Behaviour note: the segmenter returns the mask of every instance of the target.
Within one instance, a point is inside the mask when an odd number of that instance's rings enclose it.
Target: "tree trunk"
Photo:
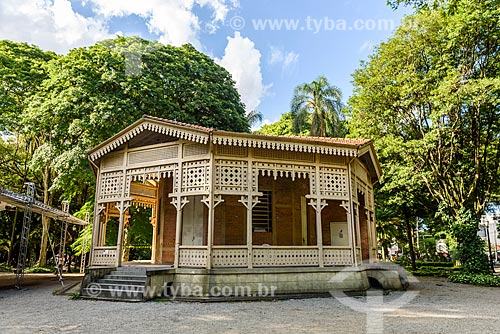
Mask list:
[[[15,234],[17,223],[18,213],[18,209],[16,206],[16,210],[14,216],[14,220],[12,226],[11,234],[10,243],[8,250],[8,254],[7,265],[10,265],[13,255],[15,243]]]
[[[405,215],[405,223],[407,234],[408,241],[409,245],[409,250],[412,270],[416,270],[416,259],[415,252],[413,244],[413,226],[410,218],[406,213]]]
[[[47,257],[46,259],[47,251],[48,235],[50,227],[50,218],[42,214],[42,232],[40,249],[39,262],[39,266],[45,266],[47,262]],[[51,206],[51,202],[49,190],[50,171],[49,167],[45,167],[43,174],[43,189],[44,193],[43,200],[44,204]]]

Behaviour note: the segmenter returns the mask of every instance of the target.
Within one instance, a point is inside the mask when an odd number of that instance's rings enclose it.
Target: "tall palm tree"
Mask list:
[[[263,118],[263,114],[260,111],[256,110],[250,110],[246,115],[247,122],[248,122],[250,126],[252,126],[259,122],[262,122]]]
[[[341,112],[343,106],[341,101],[342,95],[340,89],[329,84],[328,80],[324,76],[320,76],[310,83],[305,83],[296,87],[294,93],[291,103],[291,111],[294,122],[294,132],[298,134],[306,127],[310,124],[310,135],[315,136],[344,137],[346,133]]]

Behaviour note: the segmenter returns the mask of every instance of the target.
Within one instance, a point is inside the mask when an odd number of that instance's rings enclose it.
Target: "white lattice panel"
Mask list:
[[[320,195],[326,198],[330,197],[331,198],[347,198],[348,194],[347,173],[345,169],[335,168],[331,168],[321,167],[319,173]]]
[[[183,148],[183,156],[186,157],[201,155],[206,155],[209,151],[209,145],[193,143],[194,144],[185,144]]]
[[[367,200],[367,208],[372,211],[374,211],[374,199],[373,192],[371,187],[367,187],[367,196],[366,194]]]
[[[256,266],[270,267],[291,266],[315,266],[319,265],[318,256],[318,249],[299,249],[285,248],[281,249],[271,248],[266,248],[258,249],[254,248],[253,253],[253,265]]]
[[[314,168],[309,166],[304,166],[289,164],[270,163],[264,162],[253,162],[254,169],[258,170],[259,174],[263,176],[271,176],[276,179],[279,177],[291,177],[293,181],[296,177],[301,178],[305,178],[310,175]]]
[[[221,155],[230,156],[235,156],[244,157],[248,156],[248,148],[244,147],[236,146],[232,146],[218,145],[217,148],[217,154]]]
[[[99,191],[100,199],[107,199],[118,198],[122,196],[122,189],[124,181],[123,178],[123,174],[121,171],[119,172],[102,173],[101,176],[100,193]]]
[[[128,153],[128,165],[138,164],[146,162],[152,162],[173,159],[178,157],[178,147],[177,145],[171,146],[159,148],[140,151],[132,152]]]
[[[206,249],[188,249],[181,248],[179,251],[179,267],[206,267],[207,261],[207,253]]]
[[[248,166],[246,161],[218,160],[216,160],[215,181],[215,189],[217,193],[246,193],[248,190],[248,182],[247,178],[248,172]]]
[[[352,260],[352,253],[351,249],[348,248],[344,249],[329,249],[325,248],[324,250],[323,248],[324,256],[324,265],[328,266],[333,265],[352,265],[353,261]]]
[[[203,160],[203,161],[188,162],[184,162],[182,172],[183,176],[182,183],[182,193],[197,192],[201,192],[208,191],[209,187],[210,171],[208,161]]]
[[[212,253],[212,263],[214,267],[247,267],[248,263],[248,250],[245,248],[241,248],[237,249],[231,248],[233,249],[213,249]]]
[[[93,251],[93,256],[92,265],[95,266],[116,266],[117,264],[117,251],[116,247],[96,247]]]
[[[320,162],[324,164],[328,164],[345,165],[346,163],[346,159],[344,156],[330,155],[321,154],[320,157]]]
[[[361,181],[361,180],[357,178],[356,181],[356,185],[357,191],[363,195],[363,199],[365,200],[365,205],[368,205],[367,198],[367,194],[368,190],[366,184]],[[358,201],[362,200],[360,199],[362,198],[358,198]]]
[[[110,154],[104,157],[101,161],[101,167],[102,169],[106,169],[115,167],[119,167],[123,165],[123,153],[119,153],[121,154]]]
[[[273,150],[261,148],[255,148],[253,152],[254,156],[261,158],[281,160],[295,161],[314,162],[315,157],[313,153],[305,152],[301,152],[282,150]]]
[[[169,164],[165,165],[151,167],[139,168],[131,169],[127,170],[127,175],[129,175],[132,181],[139,181],[143,182],[148,179],[153,179],[158,181],[162,178],[176,176],[178,168],[178,164]]]

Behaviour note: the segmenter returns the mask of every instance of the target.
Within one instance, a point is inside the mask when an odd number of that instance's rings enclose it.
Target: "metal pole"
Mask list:
[[[25,267],[28,248],[29,240],[30,227],[32,218],[32,205],[34,201],[35,191],[35,184],[31,182],[25,183],[26,187],[26,205],[24,213],[22,230],[20,242],[20,246],[17,265],[16,274],[16,283],[15,285],[17,289],[20,289],[24,276],[24,271]]]
[[[90,212],[85,212],[85,221],[89,224],[83,228],[83,237],[82,241],[81,258],[80,269],[80,273],[84,273],[84,272],[86,265],[86,250],[88,242],[88,231],[85,229],[90,227]]]
[[[69,222],[66,221],[62,222],[61,238],[60,243],[61,241],[60,251],[60,255],[62,262],[62,268],[61,268],[63,271],[64,264],[66,260],[66,254],[65,250],[66,244],[66,239],[67,233],[68,223]],[[62,201],[62,211],[66,213],[69,213],[69,201]],[[70,264],[68,262],[68,271],[69,269]]]

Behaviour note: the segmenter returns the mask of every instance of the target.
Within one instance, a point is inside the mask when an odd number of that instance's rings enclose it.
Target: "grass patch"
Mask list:
[[[5,264],[0,264],[0,272],[13,272],[14,270],[14,268]]]
[[[51,266],[42,267],[36,266],[35,266],[25,270],[25,273],[51,273],[55,272],[55,268]]]
[[[443,277],[448,277],[453,274],[457,273],[460,269],[457,267],[437,267],[427,266],[423,266],[414,271],[408,270],[415,276],[422,276]]]
[[[455,283],[471,284],[481,286],[500,287],[500,277],[490,274],[476,274],[458,273],[454,273],[448,277],[448,281]]]

